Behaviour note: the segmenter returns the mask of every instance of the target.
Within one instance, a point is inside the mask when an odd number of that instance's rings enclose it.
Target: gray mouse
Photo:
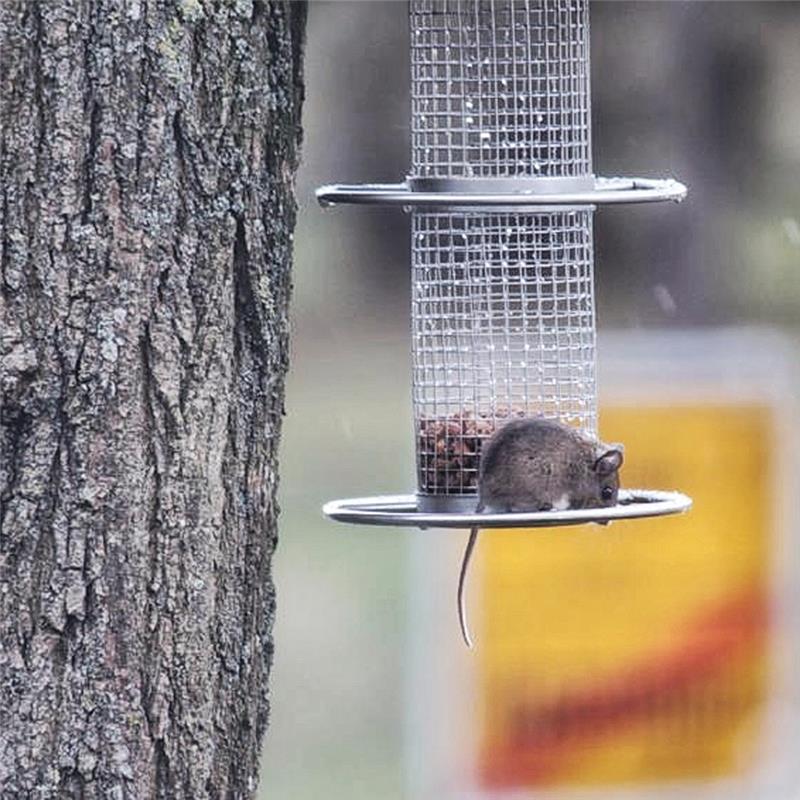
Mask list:
[[[623,446],[618,444],[605,445],[560,422],[539,417],[512,420],[502,425],[483,444],[479,468],[477,513],[534,512],[607,507],[616,505],[619,486],[618,471],[623,461]],[[461,631],[467,647],[472,647],[467,625],[464,597],[464,585],[469,563],[477,538],[478,526],[471,528],[460,571],[457,600]]]

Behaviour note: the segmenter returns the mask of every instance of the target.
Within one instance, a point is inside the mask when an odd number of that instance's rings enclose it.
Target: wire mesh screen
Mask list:
[[[418,484],[421,494],[450,495],[476,494],[480,446],[499,422],[513,416],[546,415],[574,425],[595,436],[596,432],[595,329],[593,274],[592,211],[588,209],[535,212],[455,211],[415,212],[412,219],[412,263],[413,395],[417,441]]]
[[[412,87],[412,175],[416,177],[483,177],[567,177],[591,175],[589,48],[588,0],[410,0]]]

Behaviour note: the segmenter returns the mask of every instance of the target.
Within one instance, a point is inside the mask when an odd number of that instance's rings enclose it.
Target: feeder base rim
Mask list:
[[[692,499],[682,493],[657,490],[630,489],[619,491],[619,503],[613,507],[559,511],[515,513],[437,513],[419,511],[417,495],[399,495],[333,500],[323,506],[322,512],[332,520],[354,524],[427,528],[431,527],[460,529],[477,527],[483,530],[495,528],[513,528],[550,527],[596,523],[605,523],[617,520],[662,516],[685,512],[692,506]]]

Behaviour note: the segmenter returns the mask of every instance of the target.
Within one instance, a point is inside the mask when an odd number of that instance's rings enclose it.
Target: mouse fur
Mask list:
[[[618,471],[623,461],[623,446],[618,444],[605,445],[558,421],[542,418],[526,418],[509,421],[496,430],[483,445],[479,470],[479,499],[476,512],[505,513],[550,511],[585,508],[609,507],[617,504],[619,485]],[[466,616],[464,589],[469,564],[477,539],[478,527],[472,527],[460,569],[457,597],[459,621],[463,638],[468,647],[472,647]]]

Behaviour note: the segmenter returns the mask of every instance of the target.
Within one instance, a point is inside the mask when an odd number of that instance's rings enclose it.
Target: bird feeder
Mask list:
[[[511,418],[541,416],[557,419],[597,438],[596,328],[592,216],[598,205],[682,200],[687,189],[675,180],[595,177],[592,170],[588,0],[410,0],[412,165],[410,175],[400,184],[324,186],[316,194],[323,206],[347,203],[398,206],[411,214],[413,416],[415,424],[417,491],[412,495],[336,500],[323,507],[327,517],[352,523],[430,527],[536,527],[670,514],[686,510],[692,501],[680,493],[649,490],[621,490],[615,507],[525,513],[475,514],[480,447],[498,426]]]

